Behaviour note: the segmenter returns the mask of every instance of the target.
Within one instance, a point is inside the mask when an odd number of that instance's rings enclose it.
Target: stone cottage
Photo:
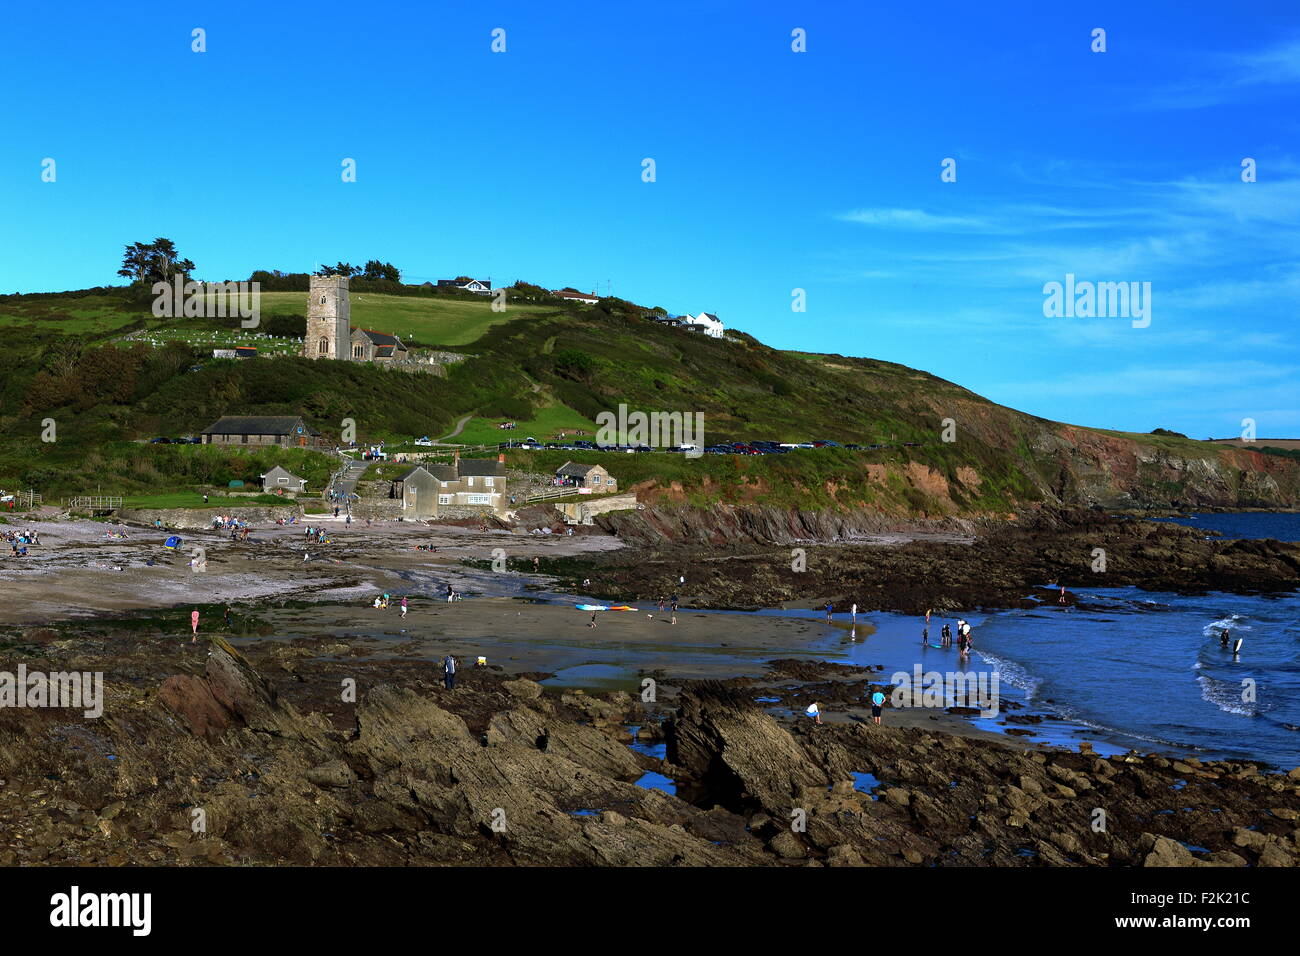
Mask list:
[[[611,476],[602,465],[567,462],[557,470],[556,474],[561,484],[571,485],[578,488],[601,492],[617,492],[617,480]]]
[[[401,501],[404,515],[418,519],[446,516],[473,516],[487,510],[500,515],[507,511],[506,481],[504,455],[495,459],[457,459],[450,464],[419,463],[415,465],[393,482],[391,497]]]

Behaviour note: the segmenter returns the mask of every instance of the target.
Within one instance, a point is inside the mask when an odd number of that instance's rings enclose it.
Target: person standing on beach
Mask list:
[[[197,632],[200,616],[200,612],[196,609],[192,611],[191,617],[192,629],[193,634],[191,644],[197,643]]]
[[[597,627],[596,620],[597,612],[593,609],[591,616],[589,624],[589,628],[593,629]]]
[[[676,616],[678,608],[678,598],[676,594],[674,594],[671,599],[670,612],[671,616],[670,621],[671,624],[675,625],[676,621]]]
[[[875,691],[871,696],[872,717],[875,724],[880,726],[881,722],[882,708],[885,699],[884,694],[879,691]]]
[[[853,603],[851,607],[851,622],[855,627],[856,623],[857,604]]]
[[[231,625],[232,617],[230,608],[228,606],[224,608],[223,619],[223,625],[226,630],[231,630]]]
[[[401,611],[400,609],[401,617],[404,619],[407,614],[408,610],[408,598],[404,595],[401,601]]]
[[[1067,604],[1066,593],[1066,588],[1063,584],[1060,588],[1058,603],[1062,605]]]
[[[833,603],[828,601],[826,608],[826,617],[827,623],[831,623],[832,621]]]
[[[821,725],[822,721],[818,701],[813,701],[806,710],[806,715],[813,718],[815,725]]]
[[[443,659],[444,679],[444,685],[447,690],[453,690],[455,685],[456,660],[450,653]]]
[[[931,613],[932,613],[931,609],[927,609],[925,615],[925,619],[927,628],[930,623],[931,617]]]

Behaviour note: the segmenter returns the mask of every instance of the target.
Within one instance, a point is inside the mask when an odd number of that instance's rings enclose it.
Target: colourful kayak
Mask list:
[[[589,611],[604,611],[608,610],[621,611],[636,611],[637,608],[626,605],[607,606],[603,605],[579,604],[575,607],[580,610]]]

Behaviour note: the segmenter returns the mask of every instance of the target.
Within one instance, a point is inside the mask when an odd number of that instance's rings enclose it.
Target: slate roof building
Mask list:
[[[567,462],[556,471],[557,476],[567,483],[580,488],[588,488],[594,491],[612,492],[617,490],[617,480],[610,475],[602,465]]]
[[[504,456],[494,459],[458,459],[450,464],[418,463],[393,482],[392,497],[402,500],[404,512],[410,517],[419,519],[436,517],[452,509],[489,510],[497,514],[505,513],[507,504]]]
[[[388,362],[404,359],[408,356],[408,348],[397,336],[372,330],[354,328],[351,332],[352,359],[356,361],[375,362]]]
[[[279,490],[296,492],[306,492],[306,480],[294,475],[282,467],[277,465],[261,476],[264,492],[271,492]]]
[[[301,416],[223,416],[201,432],[202,443],[208,444],[262,446],[267,445],[278,445],[294,447],[314,447],[320,434],[306,424]]]

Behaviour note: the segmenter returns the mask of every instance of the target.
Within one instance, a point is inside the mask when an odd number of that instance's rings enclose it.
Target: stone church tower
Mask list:
[[[347,276],[316,276],[312,275],[310,279],[310,286],[305,338],[303,348],[303,357],[310,358],[351,360],[352,355],[350,321],[350,306]]]

